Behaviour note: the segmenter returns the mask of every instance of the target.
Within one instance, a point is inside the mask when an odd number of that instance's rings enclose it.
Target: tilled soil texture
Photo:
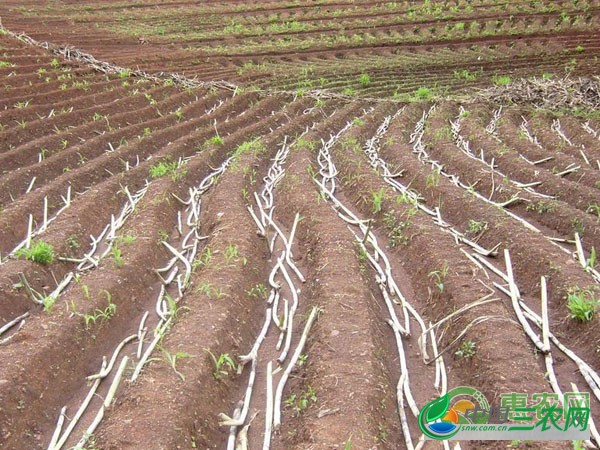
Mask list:
[[[0,7],[4,26],[60,45],[69,44],[124,67],[108,73],[6,33],[0,36],[0,365],[0,449],[226,449],[443,449],[444,444],[423,440],[417,417],[422,406],[457,386],[475,387],[496,405],[502,393],[591,391],[592,419],[599,415],[597,302],[600,279],[596,249],[600,249],[600,120],[580,109],[555,113],[517,105],[500,106],[473,101],[404,102],[384,99],[315,96],[306,80],[322,77],[321,87],[360,90],[369,98],[394,91],[396,77],[404,79],[404,93],[440,79],[457,89],[509,71],[559,70],[558,47],[582,69],[594,51],[596,2],[534,8],[527,2],[511,2],[502,18],[493,2],[447,4],[438,12],[430,2],[324,2],[319,7],[269,2],[211,2],[201,6],[182,0],[150,3],[5,2]],[[450,442],[460,449],[562,449],[571,442]],[[135,73],[137,66],[149,72],[184,71],[198,80]],[[452,73],[481,60],[477,80]],[[258,84],[271,92],[224,83],[200,83],[201,79]],[[276,92],[296,85],[302,63],[307,71],[300,91]],[[143,29],[127,34],[121,23],[134,17]],[[180,40],[174,17],[194,32]],[[360,62],[373,69],[373,80],[362,79]],[[288,44],[270,50],[266,36]],[[430,32],[428,45],[416,40]],[[337,36],[330,49],[326,36]]]
[[[593,75],[597,74],[595,61],[600,51],[597,29],[600,17],[598,1],[556,2],[513,1],[505,4],[491,1],[469,2],[391,2],[336,0],[320,1],[317,6],[309,2],[196,2],[191,0],[152,2],[137,1],[126,3],[115,0],[105,2],[6,0],[0,8],[5,26],[60,45],[74,45],[107,60],[152,71],[179,72],[204,80],[225,80],[243,85],[268,89],[330,89],[350,96],[411,98],[448,93],[470,93],[493,82],[503,84],[507,79],[528,76]]]

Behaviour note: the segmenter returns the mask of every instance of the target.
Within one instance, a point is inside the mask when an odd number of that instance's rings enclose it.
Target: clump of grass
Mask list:
[[[182,178],[186,174],[186,169],[182,166],[181,168],[176,161],[162,161],[150,167],[149,174],[151,178],[160,178],[169,174],[173,181],[176,181]]]
[[[221,146],[224,144],[224,140],[220,135],[216,135],[210,138],[206,141],[205,142],[204,146],[212,145],[217,146]]]
[[[432,99],[433,99],[434,95],[433,91],[430,88],[426,87],[420,87],[413,93],[412,98],[415,100],[424,101],[428,101]]]
[[[456,70],[452,73],[456,79],[470,81],[474,81],[478,79],[481,72],[471,72],[470,70],[466,69],[459,69],[461,70]]]
[[[455,353],[455,355],[461,357],[465,359],[469,359],[473,357],[475,355],[476,351],[476,343],[472,341],[466,340],[468,341],[463,341],[460,345],[458,350]]]
[[[16,252],[16,257],[24,257],[25,259],[46,265],[51,264],[54,260],[54,251],[53,246],[41,240],[33,242],[30,248],[23,248]]]
[[[567,306],[569,310],[569,317],[572,319],[587,322],[593,320],[596,311],[600,303],[595,297],[594,292],[590,289],[581,289],[577,288],[570,291],[567,295]]]
[[[499,76],[494,76],[493,79],[494,84],[498,85],[499,86],[505,86],[511,83],[513,79],[509,76],[505,75],[501,75]]]
[[[370,85],[372,80],[371,81],[371,77],[368,74],[364,73],[359,76],[359,83],[360,83],[362,87],[366,87]]]
[[[468,223],[468,227],[467,232],[471,234],[477,234],[487,230],[488,225],[487,222],[483,221],[478,221],[471,219],[470,219]]]

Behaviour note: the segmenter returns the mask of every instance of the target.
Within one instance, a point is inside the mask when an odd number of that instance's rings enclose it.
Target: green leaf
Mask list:
[[[448,410],[450,398],[447,394],[438,399],[431,402],[427,405],[426,418],[426,422],[432,422],[444,416]]]

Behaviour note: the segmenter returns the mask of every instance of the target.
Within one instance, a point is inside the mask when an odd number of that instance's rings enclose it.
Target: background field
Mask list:
[[[174,449],[181,448],[378,449],[448,448],[440,443],[422,442],[416,415],[424,404],[455,386],[472,385],[497,404],[503,392],[591,391],[593,418],[600,410],[597,250],[600,246],[600,100],[597,73],[599,2],[490,1],[416,2],[336,1],[289,2],[95,1],[4,1],[0,6],[0,380],[0,449]],[[594,448],[600,439],[594,427],[591,442],[451,442],[452,449],[536,449]]]

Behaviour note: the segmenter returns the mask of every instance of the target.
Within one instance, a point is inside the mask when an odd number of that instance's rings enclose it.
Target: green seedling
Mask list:
[[[586,269],[595,269],[596,264],[597,260],[597,256],[596,252],[595,247],[592,247],[590,252],[590,256],[587,258],[586,263]]]
[[[439,184],[441,177],[440,173],[441,173],[439,169],[438,169],[429,173],[427,177],[426,178],[426,187],[428,188],[437,187]]]
[[[31,101],[32,100],[29,100],[25,101],[20,101],[16,103],[15,102],[14,108],[17,109],[24,109],[28,107]]]
[[[123,267],[125,263],[122,255],[122,251],[116,244],[112,246],[111,253],[116,266],[120,268],[121,267]]]
[[[116,312],[117,307],[116,304],[112,303],[112,297],[109,291],[104,291],[106,295],[108,306],[104,309],[96,308],[93,313],[89,314],[84,314],[83,316],[85,323],[86,329],[89,329],[91,323],[95,324],[99,321],[103,323],[113,317]]]
[[[488,224],[487,222],[483,221],[477,221],[470,219],[468,223],[468,227],[467,232],[470,234],[478,234],[486,230],[487,230]]]
[[[594,214],[598,219],[599,221],[600,219],[600,205],[599,205],[595,203],[589,205],[586,211],[588,213]]]
[[[586,322],[593,320],[596,311],[600,303],[595,297],[594,292],[590,289],[581,289],[577,288],[570,291],[567,295],[567,307],[569,311],[569,318],[576,320]]]
[[[352,446],[352,439],[350,436],[347,441],[346,441],[344,446],[344,450],[351,450]]]
[[[458,350],[455,353],[455,355],[461,357],[465,359],[469,359],[473,357],[475,355],[476,351],[476,343],[472,341],[463,341],[460,345]]]
[[[131,76],[131,70],[129,69],[122,69],[118,74],[119,78],[123,79],[128,78]]]
[[[192,267],[194,271],[198,269],[198,268],[207,267],[209,266],[212,259],[212,251],[211,247],[208,246],[204,248],[204,249],[198,258],[193,262]]]
[[[218,287],[214,287],[211,283],[207,282],[203,282],[197,287],[196,291],[205,295],[210,298],[214,297],[218,299],[222,298],[225,294],[222,288]]]
[[[182,381],[186,381],[184,375],[176,369],[177,360],[189,358],[192,358],[192,356],[186,352],[177,352],[173,354],[167,351],[166,349],[162,348],[162,352],[167,362],[176,374],[180,377]]]
[[[224,143],[224,139],[218,134],[214,136],[205,141],[204,146],[205,147],[209,145],[218,146],[222,146]]]
[[[426,87],[420,87],[411,95],[411,100],[423,101],[427,101],[432,100],[434,96],[433,92],[430,88]]]
[[[70,249],[75,250],[79,248],[81,246],[80,245],[76,236],[74,235],[72,235],[68,237],[66,241]]]
[[[316,403],[318,399],[317,400],[317,395],[315,390],[309,385],[306,390],[298,396],[295,394],[290,394],[284,402],[288,407],[292,408],[297,415],[299,415],[305,411],[311,403]]]
[[[221,379],[224,376],[228,376],[232,372],[237,371],[237,365],[234,360],[230,357],[228,353],[221,353],[218,358],[208,349],[203,349],[208,353],[212,360],[214,368],[213,377],[217,380]]]
[[[254,286],[247,292],[249,296],[255,297],[257,298],[266,300],[268,296],[268,291],[265,285],[261,283],[258,284]]]
[[[40,240],[32,242],[30,248],[23,248],[17,251],[15,254],[18,257],[23,257],[28,260],[39,263],[45,265],[51,264],[54,260],[54,251],[52,245]]]
[[[512,81],[512,79],[510,76],[502,75],[500,76],[494,76],[493,79],[494,84],[498,85],[499,86],[505,86],[509,85]]]
[[[179,164],[175,161],[162,161],[150,167],[149,172],[150,177],[154,179],[162,177],[168,175],[175,181],[183,177],[185,173],[185,169],[179,166]]]
[[[52,308],[54,305],[58,297],[51,295],[45,297],[42,301],[43,307],[45,312],[51,312]]]
[[[236,245],[229,243],[226,248],[224,252],[224,256],[226,260],[230,261],[238,257],[238,249],[237,245]]]
[[[362,87],[366,87],[370,85],[372,80],[371,81],[371,77],[368,74],[364,73],[359,76],[359,83],[360,83]]]
[[[447,262],[444,262],[441,269],[436,271],[433,271],[428,274],[428,277],[433,279],[436,286],[441,293],[444,291],[445,287],[444,281],[448,273],[449,269]]]
[[[381,188],[380,190],[372,194],[372,211],[373,213],[377,213],[381,211],[382,209],[382,204],[385,197],[385,192],[384,188]]]
[[[543,214],[548,212],[552,212],[554,210],[554,206],[552,203],[544,201],[539,201],[537,202],[531,203],[527,205],[526,210],[529,211],[533,211],[538,213],[539,214]]]
[[[177,121],[180,121],[184,119],[184,114],[181,107],[179,107],[174,113],[175,116]]]

